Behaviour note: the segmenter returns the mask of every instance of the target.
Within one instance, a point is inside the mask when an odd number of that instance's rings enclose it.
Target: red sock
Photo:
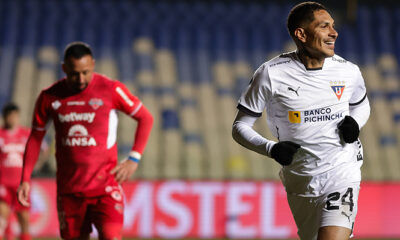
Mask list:
[[[31,237],[29,233],[22,233],[20,236],[20,240],[31,240]]]

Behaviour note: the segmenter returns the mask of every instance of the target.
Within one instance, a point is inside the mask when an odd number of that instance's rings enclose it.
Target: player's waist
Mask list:
[[[4,178],[0,178],[0,186],[3,187],[8,188],[6,189],[11,189],[16,191],[18,189],[20,181],[20,179],[17,181],[11,180]]]
[[[97,184],[93,184],[93,182],[89,183],[87,181],[83,181],[80,183],[74,182],[74,183],[62,181],[57,178],[57,194],[62,195],[72,195],[78,197],[94,197],[104,195],[108,193],[108,188],[119,187],[118,183],[113,179],[115,178],[110,178],[106,181],[101,183],[100,182]]]
[[[317,174],[321,172],[325,172],[339,165],[356,161],[361,160],[357,156],[357,152],[358,148],[353,144],[339,145],[341,144],[323,144],[325,143],[308,145],[303,143],[299,149],[294,156],[292,164],[285,167],[285,169],[289,169],[296,172],[301,173],[299,174],[313,175]]]
[[[22,172],[23,166],[24,165],[12,165],[2,164],[4,165],[0,165],[0,173],[2,173],[6,174],[10,172],[11,170],[13,175],[14,174],[16,173],[14,172]],[[11,173],[10,174],[11,176]]]
[[[56,157],[57,161],[61,161],[70,164],[89,164],[95,162],[101,162],[108,161],[111,159],[116,159],[117,155],[116,148],[107,149],[103,148],[77,147],[73,148],[65,147],[57,148],[56,153]]]
[[[104,188],[93,189],[84,191],[80,190],[63,190],[59,188],[61,187],[57,187],[57,194],[60,195],[69,195],[77,197],[94,197],[101,196],[106,194],[106,192],[104,189]]]
[[[3,182],[17,182],[17,185],[19,185],[19,181],[21,180],[22,170],[22,168],[12,167],[11,168],[5,167],[1,167],[0,174],[0,183]]]
[[[348,162],[338,165],[315,170],[316,171],[302,171],[285,168],[282,169],[280,175],[287,192],[290,194],[305,196],[318,196],[338,188],[343,187],[351,183],[361,182],[361,169],[362,162],[352,162]]]
[[[303,158],[313,158],[320,159],[324,158],[327,159],[331,158],[335,158],[339,155],[349,155],[353,154],[359,148],[356,142],[350,144],[346,144],[341,141],[339,134],[333,135],[316,134],[318,133],[314,134],[312,139],[305,137],[309,135],[297,134],[283,135],[280,137],[280,141],[291,141],[296,143],[301,146],[301,151],[294,157]]]

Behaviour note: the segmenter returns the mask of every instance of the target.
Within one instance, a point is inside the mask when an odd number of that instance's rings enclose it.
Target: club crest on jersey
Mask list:
[[[102,99],[97,98],[93,98],[89,100],[89,105],[95,110],[97,110],[101,105],[102,107],[103,103]]]
[[[331,87],[336,96],[337,96],[338,100],[340,100],[345,88],[345,82],[343,81],[332,81],[330,82],[331,86]]]

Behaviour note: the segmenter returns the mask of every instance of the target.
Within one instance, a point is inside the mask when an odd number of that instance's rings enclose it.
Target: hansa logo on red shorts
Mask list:
[[[97,98],[93,98],[89,100],[89,105],[95,110],[97,110],[101,105],[102,107],[103,103],[102,99]]]

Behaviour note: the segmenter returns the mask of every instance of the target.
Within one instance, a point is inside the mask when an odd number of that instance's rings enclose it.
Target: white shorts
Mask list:
[[[298,235],[303,240],[316,240],[318,235],[318,231],[320,227],[329,226],[339,226],[351,229],[353,233],[354,223],[358,207],[358,197],[360,188],[358,183],[335,191],[331,191],[326,194],[316,197],[304,197],[288,194],[288,201],[295,221],[298,228]]]

